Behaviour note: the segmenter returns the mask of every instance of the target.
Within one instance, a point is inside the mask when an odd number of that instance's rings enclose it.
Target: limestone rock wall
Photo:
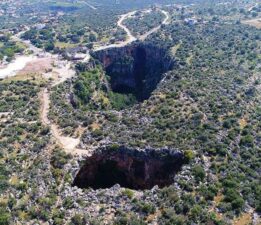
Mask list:
[[[173,183],[175,175],[181,168],[185,160],[183,155],[181,152],[164,149],[160,150],[152,150],[150,149],[142,151],[121,147],[117,150],[103,149],[87,159],[74,180],[74,185],[82,188],[86,188],[90,187],[95,189],[102,188],[109,188],[116,184],[119,184],[123,187],[134,189],[149,189],[157,185],[160,187],[164,187]]]
[[[100,51],[92,53],[94,58],[100,61],[107,73],[111,79],[111,84],[112,90],[122,93],[132,93],[136,95],[139,100],[143,100],[149,98],[151,92],[155,89],[157,85],[163,77],[164,73],[172,69],[175,63],[172,57],[168,54],[168,50],[151,44],[135,43],[128,46],[121,48],[114,48]]]

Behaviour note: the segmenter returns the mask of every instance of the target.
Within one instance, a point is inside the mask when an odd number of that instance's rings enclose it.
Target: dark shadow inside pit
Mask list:
[[[131,94],[135,95],[138,101],[142,101],[150,97],[151,93],[155,89],[165,73],[173,68],[174,64],[173,58],[169,55],[167,50],[158,46],[153,45],[151,44],[136,43],[120,48],[114,48],[100,51],[92,53],[93,57],[99,61],[102,65],[107,74],[110,78],[110,83],[112,91],[117,92],[123,94]]]
[[[128,149],[121,147],[117,150],[103,150],[86,159],[84,164],[76,176],[76,177],[72,185],[81,188],[87,188],[100,189],[109,188],[117,184],[118,184],[122,187],[139,190],[150,189],[157,185],[161,188],[169,185],[173,183],[175,174],[180,171],[184,161],[183,153],[166,150],[158,151],[152,150],[140,151]]]

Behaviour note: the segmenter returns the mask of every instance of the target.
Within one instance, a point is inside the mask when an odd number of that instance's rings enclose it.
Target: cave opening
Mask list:
[[[183,154],[179,152],[174,152],[167,150],[160,152],[153,150],[140,151],[128,149],[122,147],[118,150],[103,150],[86,159],[83,166],[81,167],[74,180],[73,185],[82,188],[103,189],[112,187],[116,184],[118,184],[122,187],[138,190],[152,189],[156,184],[161,188],[172,184],[176,173],[181,170],[184,160]]]
[[[113,92],[124,94],[133,94],[136,98],[140,102],[149,98],[152,92],[156,89],[157,85],[162,79],[164,74],[173,68],[174,64],[173,58],[169,55],[167,50],[151,44],[137,43],[131,45],[120,48],[115,48],[99,51],[93,53],[93,57],[97,59],[103,66],[106,73],[110,78],[110,85]]]

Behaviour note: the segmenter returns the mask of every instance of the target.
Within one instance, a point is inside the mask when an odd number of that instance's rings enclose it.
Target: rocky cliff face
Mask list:
[[[174,61],[169,55],[166,49],[161,48],[150,44],[134,43],[134,44],[120,48],[114,48],[92,53],[93,57],[100,61],[107,73],[110,77],[112,90],[116,92],[123,93],[132,93],[136,95],[137,99],[141,101],[148,98],[157,85],[163,77],[163,74],[172,69],[174,65]]]
[[[175,174],[180,170],[185,160],[183,154],[177,151],[173,151],[164,149],[162,151],[148,150],[140,151],[121,147],[117,150],[103,149],[87,159],[85,163],[80,170],[75,179],[73,185],[82,188],[86,188],[90,187],[94,189],[105,188],[110,188],[116,184],[120,184],[123,187],[134,189],[150,189],[156,185],[163,187],[173,183]]]

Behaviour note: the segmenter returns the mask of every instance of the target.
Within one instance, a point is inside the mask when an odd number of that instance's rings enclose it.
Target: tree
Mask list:
[[[48,51],[52,51],[54,48],[55,47],[53,43],[51,42],[47,42],[49,43],[45,44],[45,50]]]
[[[202,211],[203,211],[201,206],[199,205],[195,205],[190,211],[189,216],[194,220],[192,221],[196,221],[198,217],[200,217],[202,215]]]
[[[88,89],[84,84],[82,80],[79,80],[79,82],[78,80],[74,86],[75,92],[78,97],[85,103],[87,103],[89,99],[90,95],[90,93]]]
[[[236,198],[235,200],[233,200],[231,204],[233,209],[241,209],[243,207],[244,203],[244,199],[240,197]]]
[[[240,145],[251,147],[253,146],[254,140],[253,136],[251,135],[245,135],[247,136],[243,136],[240,141]]]
[[[97,40],[97,38],[95,34],[91,33],[89,36],[89,41],[92,42],[96,42]]]
[[[240,209],[242,208],[244,204],[244,200],[236,190],[230,188],[225,191],[225,196],[224,201],[232,203],[231,204],[233,209]]]

